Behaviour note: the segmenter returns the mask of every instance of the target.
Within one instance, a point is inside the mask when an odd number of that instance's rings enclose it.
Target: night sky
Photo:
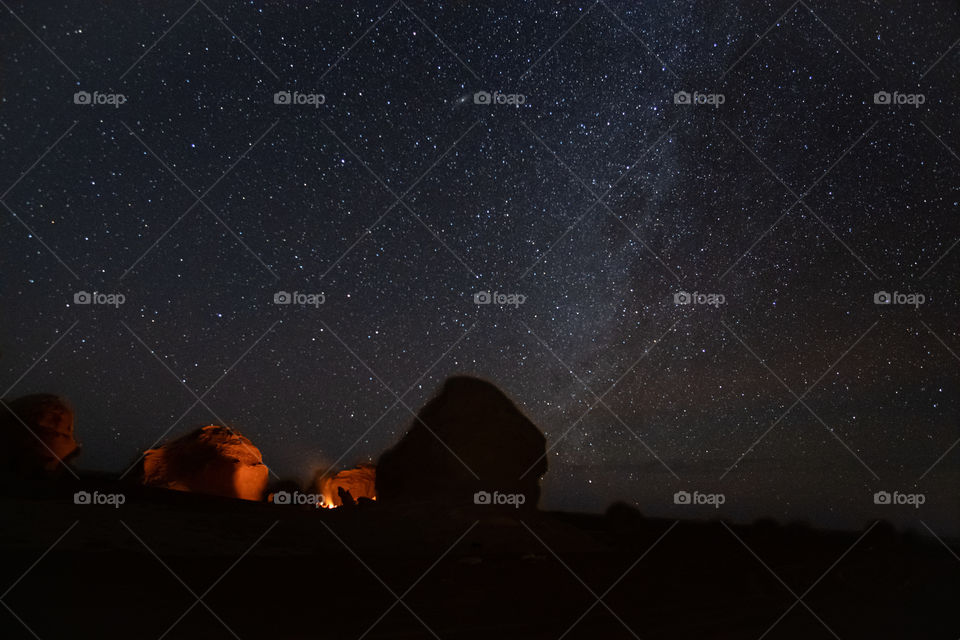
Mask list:
[[[741,3],[379,3],[174,1],[113,3],[4,1],[0,19],[0,390],[6,399],[40,391],[64,394],[76,406],[83,469],[122,472],[143,449],[207,423],[225,423],[252,439],[277,477],[308,477],[315,468],[373,460],[405,431],[415,413],[452,373],[474,373],[500,384],[546,434],[550,447],[543,506],[598,511],[621,499],[652,515],[713,516],[713,509],[673,505],[674,491],[723,492],[725,517],[801,519],[829,526],[855,526],[880,517],[941,532],[960,533],[960,304],[960,101],[960,7],[955,3],[776,1]],[[926,494],[922,509],[873,504],[878,490]],[[125,295],[121,306],[74,304],[78,291]],[[320,306],[274,304],[278,291],[324,295]],[[879,291],[923,294],[923,304],[874,304]],[[519,306],[474,303],[479,291],[526,296]],[[323,104],[276,104],[276,92],[323,95]],[[477,104],[476,92],[522,95],[523,104]],[[681,292],[722,295],[723,304],[675,304]],[[720,104],[677,104],[676,92],[695,93]],[[875,93],[886,91],[908,103],[876,104]],[[75,93],[86,92],[107,104],[75,104]]]

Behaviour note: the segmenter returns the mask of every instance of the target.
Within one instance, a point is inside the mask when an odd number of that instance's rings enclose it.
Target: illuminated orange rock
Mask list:
[[[146,451],[143,460],[143,476],[142,481],[145,485],[198,493],[251,500],[261,500],[268,481],[268,468],[263,464],[261,452],[247,438],[223,426],[211,425],[200,428],[158,448]]]
[[[49,394],[36,394],[21,397],[5,403],[9,409],[0,406],[0,453],[3,469],[20,473],[54,472],[63,468],[61,462],[65,463],[77,456],[81,450],[74,433],[74,411],[65,398]]]
[[[341,489],[349,493],[355,502],[361,498],[376,499],[376,466],[365,462],[352,469],[343,470],[331,476],[323,477],[318,473],[314,480],[314,491],[324,497],[324,506],[331,507],[337,507],[342,506]]]
[[[384,504],[395,503],[431,502],[458,505],[475,504],[475,494],[481,492],[476,504],[484,504],[483,493],[489,494],[495,504],[498,497],[523,495],[518,501],[526,508],[536,507],[540,494],[540,478],[547,471],[546,440],[541,432],[498,387],[489,382],[473,377],[457,376],[448,379],[439,394],[426,404],[401,440],[382,455],[377,464],[376,489],[378,501]]]

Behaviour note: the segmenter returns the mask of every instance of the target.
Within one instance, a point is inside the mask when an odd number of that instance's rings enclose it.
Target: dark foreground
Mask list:
[[[877,523],[865,532],[833,533],[763,522],[750,526],[643,519],[634,510],[613,508],[605,517],[472,506],[439,511],[424,507],[390,509],[380,505],[325,511],[141,489],[127,493],[124,506],[73,505],[72,493],[58,490],[26,498],[2,497],[2,520],[0,638],[241,638],[516,638],[556,640],[560,638],[805,638],[941,638],[955,640],[960,634],[960,563],[940,542]]]

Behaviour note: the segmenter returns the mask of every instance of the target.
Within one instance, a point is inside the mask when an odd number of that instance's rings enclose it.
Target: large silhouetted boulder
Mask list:
[[[489,503],[510,504],[502,497],[523,494],[522,507],[536,507],[540,493],[539,479],[547,471],[546,442],[542,433],[514,404],[505,394],[492,383],[472,377],[458,376],[447,380],[440,393],[424,406],[407,432],[395,446],[383,454],[377,464],[376,479],[377,500],[383,504],[428,502],[459,505]]]
[[[268,481],[268,468],[263,464],[261,452],[245,437],[225,427],[211,425],[200,428],[158,448],[147,450],[143,457],[142,481],[145,485],[198,493],[251,500],[261,500]]]
[[[74,411],[65,398],[49,394],[35,394],[21,397],[11,401],[4,401],[5,407],[0,405],[0,466],[5,472],[18,474],[49,473],[57,472],[63,469],[63,465],[80,453],[80,447],[74,435]]]

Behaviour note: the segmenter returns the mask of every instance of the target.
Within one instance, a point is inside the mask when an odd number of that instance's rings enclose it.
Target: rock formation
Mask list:
[[[378,501],[384,504],[417,502],[456,505],[474,504],[476,492],[484,492],[491,497],[490,503],[497,503],[497,496],[523,494],[522,507],[536,508],[540,493],[539,479],[547,471],[546,442],[542,433],[499,388],[487,381],[465,376],[447,379],[440,393],[424,406],[407,432],[395,446],[382,455],[377,465],[376,488]],[[476,503],[482,504],[486,501],[482,493]]]
[[[324,476],[318,472],[314,479],[314,491],[323,496],[325,506],[331,506],[338,507],[343,505],[343,501],[340,495],[340,490],[346,491],[355,502],[363,498],[376,499],[376,469],[375,465],[364,463],[352,469],[343,470],[331,476]]]
[[[146,451],[143,460],[143,481],[145,485],[198,493],[251,500],[262,500],[268,480],[268,468],[263,464],[261,452],[245,437],[225,427],[211,425],[200,428],[158,448]]]
[[[21,397],[11,401],[5,401],[6,407],[0,406],[0,466],[4,471],[23,474],[58,472],[63,468],[61,462],[66,463],[79,454],[80,448],[74,433],[74,411],[66,399],[50,394],[35,394]]]

